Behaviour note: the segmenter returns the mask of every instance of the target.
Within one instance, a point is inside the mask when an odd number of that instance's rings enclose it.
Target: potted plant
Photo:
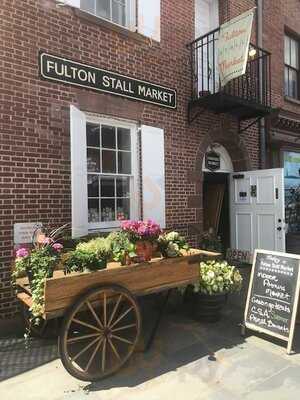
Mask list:
[[[197,319],[204,320],[208,322],[217,322],[221,317],[221,311],[227,295],[240,290],[242,285],[242,278],[238,270],[233,266],[231,266],[225,261],[210,260],[205,262],[201,262],[199,268],[199,279],[198,283],[188,286],[185,293],[185,298],[190,305],[192,312]]]
[[[32,306],[30,310],[33,316],[37,317],[42,314],[44,302],[44,287],[45,279],[53,276],[53,272],[57,264],[59,263],[63,246],[51,237],[43,236],[42,242],[36,242],[33,249],[21,248],[16,251],[16,256],[13,277],[16,278],[25,274],[28,278],[32,295]]]
[[[64,261],[64,267],[65,273],[78,272],[90,272],[100,270],[106,268],[107,262],[111,255],[111,250],[110,243],[107,238],[99,237],[90,240],[86,242],[79,243],[74,250],[68,253]]]
[[[137,256],[135,248],[135,244],[130,241],[128,234],[124,231],[116,231],[111,233],[110,233],[107,239],[110,243],[112,255],[112,259],[117,262],[119,262],[123,265],[130,265],[132,258]]]
[[[187,251],[189,250],[189,246],[183,236],[180,236],[178,232],[172,231],[173,232],[165,233],[159,236],[158,241],[158,248],[163,257],[169,258],[172,257],[177,257],[182,255],[182,251]]]
[[[150,261],[152,257],[153,253],[157,246],[157,239],[161,233],[161,229],[159,225],[150,219],[145,221],[136,221],[132,220],[122,221],[121,226],[122,231],[127,233],[130,241],[135,244],[136,252],[137,256],[135,260],[139,262],[146,261]]]

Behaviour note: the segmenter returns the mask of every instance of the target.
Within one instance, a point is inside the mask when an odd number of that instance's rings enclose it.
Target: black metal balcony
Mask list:
[[[218,113],[230,113],[236,116],[240,120],[263,117],[271,112],[271,79],[270,64],[271,54],[265,50],[251,44],[249,48],[249,55],[245,74],[228,82],[224,87],[221,87],[219,78],[217,54],[217,43],[219,35],[219,27],[205,35],[198,38],[189,44],[191,60],[192,86],[192,91],[191,100],[189,104],[189,119],[192,120],[202,109],[208,109]]]

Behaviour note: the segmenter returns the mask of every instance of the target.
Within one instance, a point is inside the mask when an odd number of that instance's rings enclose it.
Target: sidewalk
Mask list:
[[[169,313],[164,317],[151,350],[147,353],[135,353],[128,365],[114,376],[103,381],[91,384],[79,381],[67,374],[57,356],[56,341],[47,341],[33,340],[31,347],[26,349],[22,339],[4,339],[0,341],[0,399],[7,400],[78,400],[87,398],[91,400],[232,400],[242,399],[249,400],[292,400],[300,398],[300,325],[296,327],[295,349],[298,353],[286,356],[284,343],[270,338],[264,338],[251,332],[245,340],[240,335],[239,323],[242,317],[242,310],[231,305],[224,309],[224,318],[216,324],[200,323],[187,318],[183,312]]]

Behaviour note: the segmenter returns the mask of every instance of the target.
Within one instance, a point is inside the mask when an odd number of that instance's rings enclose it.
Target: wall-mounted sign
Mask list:
[[[39,56],[39,66],[40,76],[46,80],[65,83],[90,89],[117,95],[174,109],[176,108],[176,90],[145,81],[139,80],[120,74],[70,60],[41,52]]]
[[[205,166],[208,170],[213,171],[219,170],[221,165],[220,158],[220,154],[214,151],[210,151],[205,154]]]
[[[28,223],[15,223],[14,226],[14,243],[15,245],[20,244],[30,244],[32,243],[33,235],[37,229],[42,227],[42,224],[39,222],[30,222]]]
[[[260,250],[256,250],[254,257],[244,318],[244,324],[246,328],[270,335],[288,342],[287,349],[289,355],[292,345],[299,296],[300,282],[300,275],[299,271],[300,261],[300,256],[291,254]]]

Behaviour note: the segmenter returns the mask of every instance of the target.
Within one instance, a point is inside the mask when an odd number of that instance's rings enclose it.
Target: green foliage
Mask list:
[[[107,261],[111,255],[111,249],[110,242],[106,238],[98,237],[87,242],[79,243],[74,250],[69,253],[64,263],[65,271],[66,273],[77,272],[90,271],[94,271],[102,269],[106,267]]]
[[[204,232],[201,240],[200,247],[201,249],[214,252],[218,252],[222,253],[223,249],[221,238],[214,233],[212,229],[210,231]]]
[[[134,243],[130,242],[129,235],[124,231],[116,231],[109,234],[107,238],[108,242],[109,241],[112,253],[112,257],[114,261],[119,262],[123,265],[127,263],[130,258],[136,257],[135,247]]]
[[[199,282],[196,284],[194,284],[194,291],[206,294],[228,293],[238,291],[241,289],[242,283],[242,278],[238,270],[234,266],[230,266],[226,261],[220,261],[211,260],[200,263],[199,272]]]
[[[183,250],[187,251],[189,250],[189,246],[186,241],[184,237],[179,235],[179,233],[173,231],[159,236],[158,241],[158,246],[159,250],[163,256],[168,258],[181,256],[181,251]]]

